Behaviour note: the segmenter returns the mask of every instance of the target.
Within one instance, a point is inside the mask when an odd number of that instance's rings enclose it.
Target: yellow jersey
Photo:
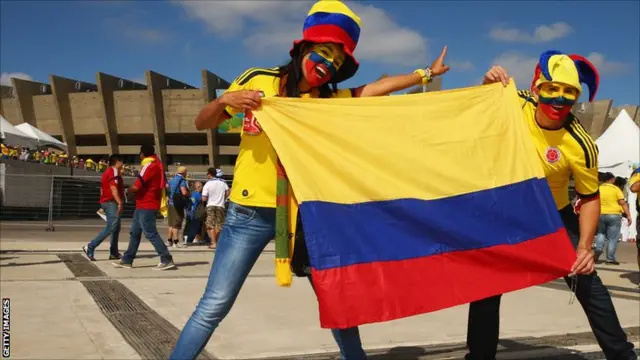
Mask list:
[[[620,188],[613,184],[609,183],[603,183],[599,188],[600,193],[601,209],[601,214],[618,215],[622,213],[622,208],[619,203],[619,200],[624,200],[624,196]]]
[[[527,123],[529,130],[545,173],[546,178],[558,210],[570,205],[569,192],[569,184],[572,173],[574,179],[576,192],[581,199],[590,198],[599,195],[598,168],[598,149],[594,141],[582,126],[577,118],[571,114],[564,127],[556,130],[547,130],[540,127],[535,119],[535,113],[537,106],[537,101],[530,91],[518,91],[524,118]]]
[[[277,174],[277,156],[265,132],[255,135],[246,135],[242,132],[239,152],[235,166],[233,183],[231,189],[230,200],[241,205],[248,206],[276,208]],[[227,91],[251,90],[262,91],[265,97],[272,97],[279,96],[280,82],[279,68],[250,68],[232,82]],[[344,89],[337,92],[333,97],[353,97],[353,89]],[[224,111],[231,117],[241,112],[228,106]],[[301,97],[310,97],[310,94],[302,94]]]
[[[629,186],[631,186],[637,182],[640,182],[640,168],[638,169],[637,169],[633,172],[629,181]],[[636,194],[636,208],[639,214],[640,214],[640,192]]]

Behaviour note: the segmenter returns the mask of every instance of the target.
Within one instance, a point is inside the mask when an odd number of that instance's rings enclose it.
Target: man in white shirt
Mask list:
[[[206,211],[207,215],[205,225],[212,242],[209,248],[214,249],[217,245],[218,238],[225,220],[225,203],[229,195],[230,190],[226,182],[222,179],[223,173],[220,169],[209,168],[207,172],[208,181],[204,186],[202,192],[202,201],[206,203]]]

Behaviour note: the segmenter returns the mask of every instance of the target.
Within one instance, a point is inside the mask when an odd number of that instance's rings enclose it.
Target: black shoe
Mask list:
[[[618,261],[614,260],[607,260],[606,263],[608,265],[620,265],[620,263]]]
[[[598,262],[601,255],[602,255],[602,251],[594,251],[594,262],[596,263]]]
[[[92,254],[91,256],[88,252],[88,248],[86,245],[82,247],[82,249],[84,253],[90,261],[96,261],[96,260]]]
[[[122,257],[123,256],[119,253],[115,255],[110,255],[109,258],[109,260],[120,260]]]

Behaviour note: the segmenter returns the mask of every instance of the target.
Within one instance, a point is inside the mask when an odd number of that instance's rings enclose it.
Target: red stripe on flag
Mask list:
[[[319,302],[321,328],[346,328],[369,323],[381,322],[435,311],[467,303],[495,295],[545,283],[567,275],[576,257],[574,249],[564,228],[557,232],[514,245],[500,245],[481,249],[452,252],[408,260],[366,263],[319,271],[312,269],[312,278]]]

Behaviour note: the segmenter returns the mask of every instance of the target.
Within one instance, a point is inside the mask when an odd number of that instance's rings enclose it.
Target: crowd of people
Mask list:
[[[197,130],[214,128],[233,115],[244,113],[243,134],[231,189],[221,183],[217,170],[209,169],[207,183],[188,184],[186,167],[178,169],[177,174],[167,181],[162,164],[156,156],[153,147],[143,146],[140,151],[141,167],[137,181],[125,191],[121,180],[122,158],[116,155],[111,156],[108,170],[103,174],[101,204],[107,215],[106,229],[82,249],[92,261],[95,249],[107,236],[112,235],[111,256],[114,266],[131,269],[143,232],[160,256],[159,271],[176,267],[168,247],[187,244],[192,233],[194,242],[204,239],[202,223],[216,252],[203,295],[180,335],[169,359],[196,359],[215,330],[230,311],[251,269],[266,246],[282,229],[278,214],[285,203],[288,180],[268,139],[251,111],[259,108],[262,97],[342,98],[382,96],[418,85],[425,85],[450,70],[444,62],[447,47],[431,65],[407,74],[386,77],[362,86],[348,89],[338,89],[336,85],[354,76],[359,66],[353,54],[360,35],[360,18],[342,2],[319,1],[312,7],[304,24],[303,38],[295,42],[289,54],[292,59],[284,66],[268,69],[252,68],[236,78],[225,93],[205,106],[195,119]],[[599,84],[599,74],[594,65],[582,56],[547,51],[540,56],[530,89],[518,91],[519,105],[549,186],[560,219],[575,249],[575,263],[564,279],[580,303],[606,359],[628,360],[637,358],[634,348],[621,325],[609,292],[595,270],[594,239],[607,237],[610,222],[608,211],[631,218],[610,175],[599,181],[597,150],[595,143],[571,112],[572,107],[588,88],[589,102],[594,100]],[[467,332],[468,360],[495,360],[499,335],[501,294],[470,303]],[[358,327],[331,330],[343,359],[366,359]],[[133,196],[137,199],[128,248],[122,257],[118,252],[117,242],[123,198]],[[305,246],[304,229],[298,222],[294,252],[298,258],[290,263],[296,276],[313,278]],[[510,76],[504,68],[495,65],[485,73],[483,84],[509,84]],[[165,195],[168,204],[167,215],[169,226],[166,243],[162,241],[156,227],[156,213],[162,210]],[[569,197],[569,184],[572,176],[580,202],[577,211]],[[631,191],[640,193],[640,171],[636,171],[630,178]],[[186,240],[180,245],[180,232],[186,217],[191,218]]]
[[[68,155],[65,151],[56,150],[48,148],[44,149],[30,149],[25,147],[0,144],[2,150],[0,158],[24,161],[63,167],[70,167],[78,169],[83,169],[103,173],[109,166],[106,158],[101,158],[96,162],[90,157],[82,157],[74,156],[70,159]],[[122,169],[123,176],[136,176],[137,172],[134,166],[125,165]]]
[[[164,167],[156,155],[154,146],[144,145],[140,149],[141,169],[134,184],[125,191],[122,176],[124,161],[121,155],[115,154],[110,156],[107,169],[103,172],[101,179],[99,205],[101,213],[104,214],[106,224],[103,230],[82,249],[90,261],[95,261],[94,251],[106,238],[110,236],[110,260],[119,260],[113,264],[119,267],[132,267],[143,232],[152,243],[162,260],[156,269],[162,270],[176,268],[168,248],[207,244],[214,250],[225,219],[225,208],[230,189],[222,178],[224,174],[220,169],[209,168],[207,172],[208,181],[189,181],[187,177],[187,167],[181,166],[168,182]],[[122,255],[119,251],[118,243],[125,198],[135,198],[135,208],[128,250]],[[162,212],[168,222],[167,242],[163,241],[156,228],[156,215],[158,211]]]

